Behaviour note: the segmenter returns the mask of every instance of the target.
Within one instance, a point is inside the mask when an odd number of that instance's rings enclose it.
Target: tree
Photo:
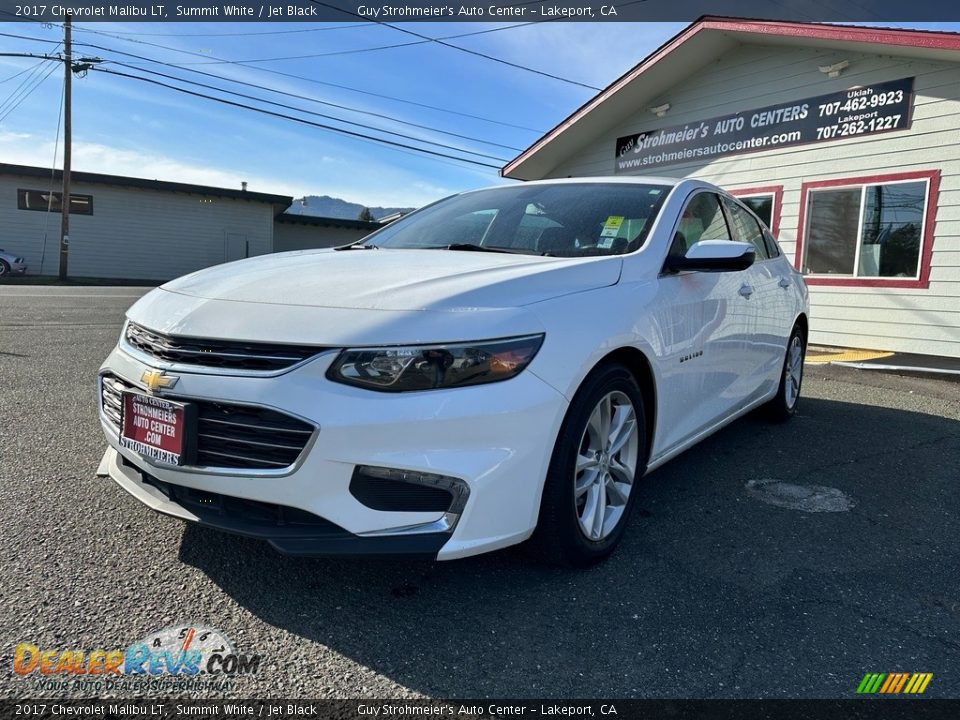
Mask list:
[[[375,221],[372,211],[367,207],[363,207],[359,214],[357,219],[360,221],[369,222]]]

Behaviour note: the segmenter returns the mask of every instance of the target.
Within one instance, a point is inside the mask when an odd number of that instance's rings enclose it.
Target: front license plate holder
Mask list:
[[[158,464],[176,466],[193,464],[196,456],[196,404],[181,402],[137,392],[123,391],[122,398],[120,444]]]

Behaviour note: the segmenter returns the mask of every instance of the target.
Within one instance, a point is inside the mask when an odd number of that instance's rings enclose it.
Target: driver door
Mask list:
[[[672,448],[726,417],[737,408],[742,399],[737,387],[745,362],[745,333],[749,323],[751,309],[739,292],[744,281],[742,272],[686,272],[662,273],[659,280],[655,313],[657,327],[660,337],[665,381],[662,406],[665,432],[663,448]],[[707,191],[697,191],[688,200],[676,226],[668,254],[684,255],[688,249],[701,240],[731,240],[732,236],[718,194]]]

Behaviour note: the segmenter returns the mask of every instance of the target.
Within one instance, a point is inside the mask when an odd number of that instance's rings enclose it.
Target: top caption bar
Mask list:
[[[191,0],[164,3],[138,2],[113,3],[100,0],[68,0],[30,3],[21,1],[0,0],[0,20],[60,23],[68,16],[79,22],[311,22],[318,23],[359,22],[611,22],[692,21],[704,15],[713,15],[814,22],[944,22],[960,20],[960,3],[946,3],[941,0],[913,0],[906,7],[901,0],[873,0],[861,3],[823,3],[769,0],[608,0],[604,3],[569,0],[510,2],[506,0],[480,0],[472,2],[430,2],[411,0],[407,2],[359,2],[355,0],[309,0],[216,2]]]

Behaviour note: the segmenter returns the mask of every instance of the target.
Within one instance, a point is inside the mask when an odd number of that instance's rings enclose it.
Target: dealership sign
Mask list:
[[[704,161],[735,154],[856,137],[909,128],[911,123],[914,77],[859,87],[843,91],[671,127],[653,130],[617,138],[615,168],[617,173],[635,171],[679,163]]]

